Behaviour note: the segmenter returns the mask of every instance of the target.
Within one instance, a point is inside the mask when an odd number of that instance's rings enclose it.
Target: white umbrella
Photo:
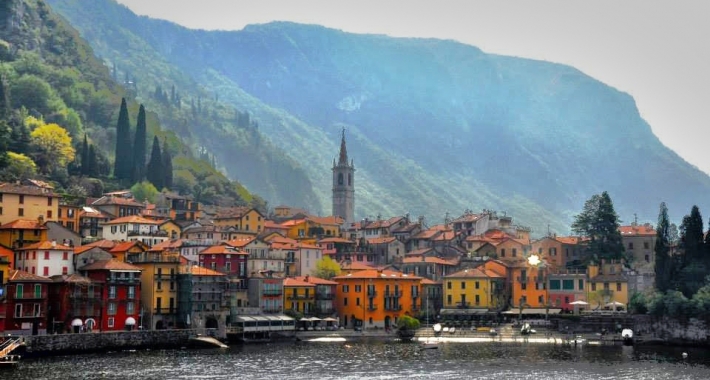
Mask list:
[[[570,305],[588,305],[588,302],[586,302],[582,300],[576,300],[578,301],[571,302]]]
[[[316,317],[312,317],[311,316],[310,321],[321,321],[321,319]]]
[[[613,307],[624,306],[626,305],[622,303],[617,301],[613,301],[605,305],[607,307]]]
[[[335,322],[339,320],[336,319],[331,317],[327,317],[327,318],[322,319],[322,321],[331,322]]]

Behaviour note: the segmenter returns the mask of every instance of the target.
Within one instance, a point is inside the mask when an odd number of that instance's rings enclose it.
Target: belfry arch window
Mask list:
[[[352,174],[349,173],[348,176],[348,186],[352,186]]]
[[[343,173],[338,173],[338,185],[343,185],[344,180],[343,177]]]

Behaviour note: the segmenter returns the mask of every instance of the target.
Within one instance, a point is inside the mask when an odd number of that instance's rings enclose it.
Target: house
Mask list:
[[[377,265],[383,265],[392,263],[403,258],[405,253],[405,245],[402,241],[398,240],[393,236],[388,236],[384,237],[375,237],[366,239],[367,245],[371,250],[375,257],[375,261]]]
[[[313,313],[318,317],[329,317],[335,315],[335,301],[337,282],[331,281],[313,276],[307,275],[305,276],[294,277],[298,280],[315,285],[315,297]]]
[[[456,267],[456,262],[437,257],[420,255],[419,257],[407,257],[403,259],[399,265],[402,272],[412,275],[427,278],[434,281],[441,281],[446,276],[454,272],[454,268]]]
[[[74,247],[59,244],[54,241],[42,241],[16,250],[15,264],[17,268],[33,274],[40,275],[44,277],[48,277],[56,275],[70,274],[74,274],[73,251]]]
[[[79,268],[97,261],[109,260],[115,257],[110,253],[108,248],[102,248],[95,246],[80,246],[78,247],[74,247],[74,254],[73,261],[75,273],[78,273],[78,268]]]
[[[299,279],[291,278],[285,278],[283,281],[283,300],[284,310],[289,310],[296,313],[299,313],[305,316],[309,316],[315,314],[315,285]]]
[[[68,275],[56,275],[49,277],[53,282],[49,284],[48,301],[48,333],[67,333],[73,331],[72,324],[81,322],[80,326],[89,332],[100,329],[100,322],[102,317],[101,302],[101,295],[102,283],[94,282],[90,279],[75,273]]]
[[[547,280],[550,273],[555,273],[547,264],[532,265],[528,262],[524,260],[513,262],[509,260],[509,267],[512,277],[512,285],[511,305],[515,308],[546,308],[549,304],[549,295],[547,287]]]
[[[5,308],[6,306],[4,333],[16,335],[33,335],[46,334],[47,328],[47,312],[48,292],[49,284],[53,281],[48,278],[39,276],[20,270],[10,269],[6,286],[6,293]]]
[[[103,229],[102,225],[110,220],[109,216],[97,209],[87,206],[83,206],[79,212],[79,235],[86,239],[103,239]]]
[[[165,231],[170,239],[172,240],[180,238],[181,234],[182,234],[182,230],[181,226],[172,219],[165,219],[158,225],[160,230]]]
[[[65,204],[60,204],[58,207],[58,216],[56,222],[60,224],[70,230],[76,233],[79,233],[80,221],[80,212],[82,209],[81,207]]]
[[[129,254],[135,254],[145,252],[150,250],[150,247],[140,241],[125,241],[123,242],[116,243],[114,247],[108,250],[112,257],[119,261],[126,261]]]
[[[408,275],[403,273],[389,270],[369,269],[335,277],[331,280],[338,283],[336,290],[336,309],[343,326],[349,327],[376,328],[393,328],[401,316],[412,315],[421,308],[421,277]]]
[[[191,197],[169,192],[161,192],[156,197],[155,208],[153,216],[158,218],[175,220],[176,221],[194,221],[200,219],[202,215],[201,205]]]
[[[421,281],[422,295],[421,308],[420,306],[421,314],[429,324],[436,319],[443,307],[443,281],[433,281],[427,278],[423,278]]]
[[[216,329],[217,336],[226,337],[226,324],[230,311],[228,287],[229,283],[226,275],[222,273],[195,265],[186,265],[181,267],[178,276],[178,286],[180,290],[178,301],[178,328],[197,328]]]
[[[119,196],[106,195],[91,203],[91,207],[98,210],[112,218],[121,218],[129,216],[140,216],[144,208],[144,204],[138,202],[133,199]]]
[[[35,220],[19,219],[0,225],[0,245],[10,248],[15,249],[47,240],[47,227],[44,226],[44,221],[41,217],[39,220]]]
[[[656,230],[649,224],[639,225],[635,223],[627,226],[620,226],[619,231],[621,235],[621,239],[625,249],[626,255],[633,258],[631,261],[631,268],[636,271],[643,274],[648,274],[655,273],[654,269],[655,265],[655,255],[654,251],[656,235]]]
[[[531,247],[531,252],[536,254],[546,261],[559,267],[564,267],[570,264],[578,263],[582,261],[584,252],[583,239],[573,236],[567,237],[551,235],[532,242]]]
[[[340,234],[340,226],[342,223],[342,218],[336,217],[326,217],[307,216],[297,219],[287,220],[280,225],[287,228],[286,233],[286,237],[297,240],[313,243],[318,239],[330,237],[338,237]]]
[[[24,185],[12,183],[0,183],[0,225],[4,225],[19,219],[32,220],[42,219],[42,221],[57,220],[59,203],[57,195],[53,193],[53,189],[49,186]]]
[[[320,246],[310,244],[300,243],[296,245],[295,258],[295,264],[296,270],[293,274],[302,276],[314,273],[317,267],[316,263],[323,258],[322,249]]]
[[[71,246],[80,245],[82,240],[80,236],[75,232],[59,223],[59,222],[50,221],[45,223],[45,227],[47,227],[47,240],[60,242],[65,245]]]
[[[248,282],[248,301],[249,307],[254,307],[259,309],[262,313],[271,314],[283,312],[283,278],[278,276],[276,272],[267,270],[251,273]]]
[[[588,273],[589,277],[587,290],[589,306],[592,309],[605,309],[612,310],[615,308],[610,304],[615,302],[627,310],[629,299],[628,279],[624,271],[624,263],[620,260],[603,260],[599,265],[592,265],[588,266]]]
[[[229,284],[229,296],[230,306],[237,307],[246,307],[248,303],[247,287],[248,283],[248,270],[247,272],[248,253],[237,248],[226,245],[216,245],[202,250],[198,255],[199,266],[216,271],[225,275]]]
[[[482,266],[475,268],[465,269],[447,276],[443,279],[444,308],[449,309],[468,309],[470,308],[487,310],[499,310],[507,306],[505,300],[503,291],[505,278],[496,272],[487,270]]]
[[[564,311],[569,312],[574,310],[574,306],[570,303],[577,301],[587,301],[587,274],[585,269],[561,269],[548,275],[548,295],[550,307],[560,308]]]
[[[141,289],[141,268],[115,259],[95,261],[95,262],[79,268],[79,272],[93,282],[101,285],[98,289],[100,300],[99,330],[104,331],[113,331],[130,330],[142,326]]]
[[[127,253],[125,261],[141,269],[140,281],[141,285],[142,315],[142,325],[145,329],[158,330],[175,327],[178,321],[177,308],[177,297],[178,293],[177,276],[181,261],[181,257],[178,253],[167,251],[162,252],[146,251],[147,252]]]
[[[393,231],[397,230],[408,224],[408,217],[397,216],[384,220],[378,217],[378,220],[370,221],[366,219],[361,223],[360,228],[362,232],[358,238],[363,237],[367,239],[393,236]]]
[[[213,225],[221,227],[226,227],[231,226],[236,228],[239,232],[251,234],[255,235],[262,232],[264,228],[264,216],[261,212],[254,208],[244,207],[236,207],[227,209],[220,210],[213,220]]]
[[[168,239],[168,233],[159,229],[159,222],[147,219],[137,215],[133,215],[115,219],[103,224],[103,238],[116,241],[140,241],[149,246],[153,246]]]
[[[283,251],[272,251],[269,244],[256,237],[248,238],[236,239],[225,242],[226,245],[240,250],[249,254],[248,259],[248,273],[256,273],[260,271],[272,271],[281,275],[285,272],[285,256]]]
[[[15,252],[1,245],[0,246],[0,261],[5,261],[9,267],[10,268],[14,268],[15,266]],[[0,285],[2,285],[2,283],[0,280]],[[7,279],[7,276],[3,277]]]

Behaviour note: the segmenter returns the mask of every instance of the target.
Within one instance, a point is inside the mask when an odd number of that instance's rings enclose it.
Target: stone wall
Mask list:
[[[25,336],[26,354],[31,356],[65,354],[104,351],[153,348],[179,348],[189,344],[189,338],[205,331],[183,329],[185,330],[168,330],[146,331],[89,333],[30,336]]]
[[[710,331],[706,322],[702,320],[691,318],[686,321],[668,317],[656,318],[646,315],[634,315],[635,324],[634,333],[662,339],[667,342],[673,344],[704,345],[710,344]]]

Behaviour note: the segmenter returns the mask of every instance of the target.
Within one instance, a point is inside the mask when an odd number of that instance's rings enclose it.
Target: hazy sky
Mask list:
[[[246,25],[281,20],[322,25],[351,32],[387,34],[392,36],[429,37],[452,39],[479,47],[486,52],[552,61],[571,65],[611,86],[631,94],[635,99],[640,112],[662,142],[688,161],[710,174],[710,53],[710,1],[706,0],[601,0],[591,1],[561,0],[489,1],[467,0],[357,0],[351,1],[327,0],[118,0],[139,14],[170,20],[191,28],[237,30]]]

